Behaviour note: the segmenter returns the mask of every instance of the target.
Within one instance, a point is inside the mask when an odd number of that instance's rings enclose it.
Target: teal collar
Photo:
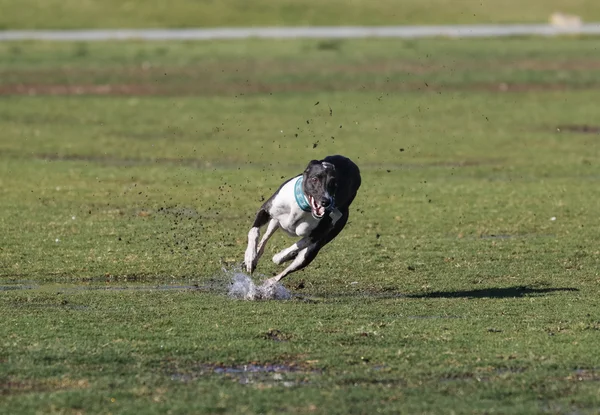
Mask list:
[[[298,205],[303,211],[310,212],[311,210],[308,200],[303,191],[303,176],[300,176],[297,180],[295,184],[294,190],[294,194],[296,201]]]

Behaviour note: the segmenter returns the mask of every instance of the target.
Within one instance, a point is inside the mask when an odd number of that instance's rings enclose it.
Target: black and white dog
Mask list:
[[[356,164],[346,157],[335,155],[321,160],[312,160],[302,174],[286,181],[259,209],[248,236],[248,244],[245,254],[245,267],[250,274],[255,270],[257,263],[264,251],[266,243],[276,230],[280,228],[290,235],[302,237],[298,242],[274,255],[273,260],[277,265],[293,259],[292,263],[278,275],[265,281],[267,285],[272,285],[288,275],[309,265],[322,247],[335,238],[345,226],[349,217],[349,208],[356,195],[361,183],[360,171]],[[260,228],[268,223],[267,229],[259,244]]]

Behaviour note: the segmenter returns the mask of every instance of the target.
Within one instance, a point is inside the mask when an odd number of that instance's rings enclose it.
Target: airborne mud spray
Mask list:
[[[222,269],[231,279],[231,284],[228,293],[228,295],[232,298],[247,300],[287,300],[291,298],[291,293],[282,285],[278,283],[274,285],[265,285],[264,283],[260,285],[256,285],[248,275],[244,273],[239,269],[231,269],[233,270]]]

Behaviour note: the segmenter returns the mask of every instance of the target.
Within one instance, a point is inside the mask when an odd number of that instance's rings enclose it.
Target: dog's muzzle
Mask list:
[[[322,198],[320,202],[318,202],[313,198],[309,196],[309,200],[311,211],[312,216],[316,219],[322,219],[326,212],[331,212],[335,208],[334,199],[330,197],[328,198]]]

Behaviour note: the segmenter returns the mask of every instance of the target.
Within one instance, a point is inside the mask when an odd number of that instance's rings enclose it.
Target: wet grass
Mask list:
[[[587,40],[521,41],[415,43],[415,50],[440,50],[454,44],[442,58],[459,68],[482,67],[494,44],[508,57],[530,60],[527,75],[542,88],[510,91],[469,89],[468,77],[458,70],[444,75],[464,87],[462,91],[417,89],[401,92],[377,88],[235,94],[235,89],[187,94],[167,94],[3,96],[0,100],[0,275],[0,413],[58,412],[111,413],[390,413],[597,413],[600,360],[596,351],[600,333],[597,217],[600,175],[597,133],[566,126],[597,126],[597,91],[580,89],[579,70],[565,64],[555,73],[536,64],[594,48]],[[228,269],[241,262],[248,226],[257,207],[287,177],[298,172],[308,160],[337,152],[353,157],[362,169],[364,182],[345,230],[308,269],[284,280],[293,295],[291,300],[247,302],[227,298]],[[280,43],[228,43],[211,71],[256,57],[260,46],[282,74],[285,58],[317,69],[333,79],[337,74],[317,51],[294,57],[304,43],[291,42],[287,53]],[[42,83],[61,84],[64,67],[55,57],[73,45],[33,44],[21,60],[11,61],[14,83],[30,82],[26,69],[44,68],[50,76]],[[118,60],[126,52],[100,44],[81,62],[67,62],[72,71],[132,64]],[[339,60],[363,69],[391,43],[346,43]],[[268,258],[292,240],[276,234],[258,271],[269,276],[278,269]],[[516,83],[520,76],[490,64],[485,75],[491,84]],[[364,78],[385,84],[386,71],[375,68],[346,75],[360,84]],[[177,63],[178,48],[211,55],[202,45],[174,44],[168,51]],[[153,44],[122,44],[123,48],[155,48]],[[560,72],[562,90],[549,89]],[[178,62],[184,73],[196,63]],[[597,73],[591,70],[585,74],[595,83]],[[580,59],[595,62],[589,52]],[[85,83],[100,83],[92,76]]]
[[[581,15],[585,21],[600,21],[600,9],[594,0],[532,0],[525,3],[514,0],[497,1],[489,0],[463,0],[456,2],[445,0],[430,0],[426,2],[415,0],[404,0],[400,3],[392,0],[354,0],[350,3],[340,0],[319,1],[315,0],[255,0],[250,3],[242,0],[200,1],[175,0],[168,3],[157,0],[130,0],[126,2],[115,0],[93,0],[82,2],[75,0],[0,0],[0,29],[64,29],[97,28],[155,28],[256,26],[357,25],[444,24],[469,23],[546,23],[551,13],[558,11]]]

